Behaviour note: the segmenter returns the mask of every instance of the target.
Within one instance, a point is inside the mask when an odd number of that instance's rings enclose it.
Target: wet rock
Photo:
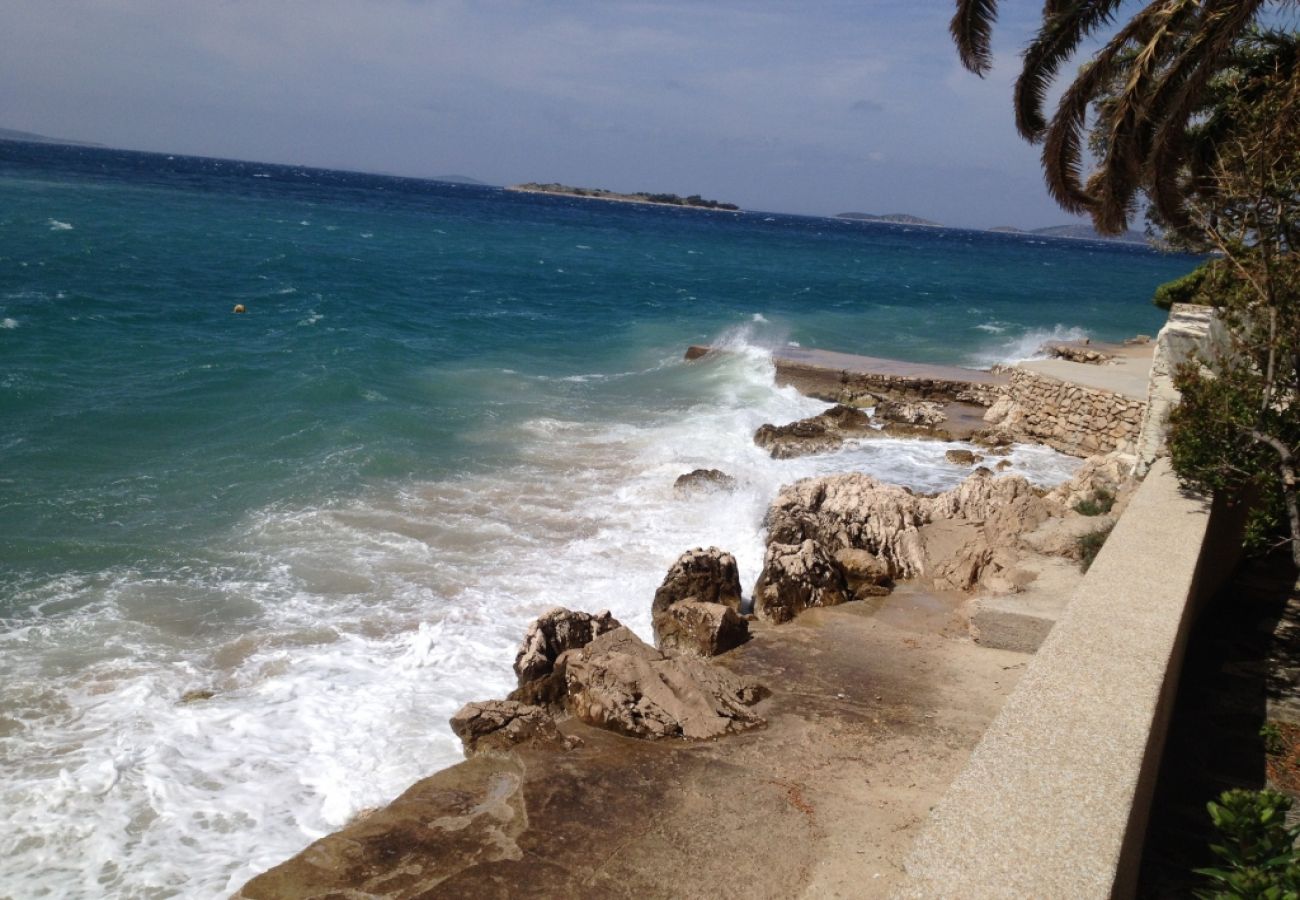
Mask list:
[[[764,567],[754,590],[755,613],[761,618],[778,624],[791,620],[806,608],[837,605],[849,601],[851,595],[844,575],[834,560],[815,540],[807,539],[798,544],[769,543],[765,554]]]
[[[961,449],[952,449],[945,452],[945,459],[949,462],[958,465],[974,465],[984,458],[969,450]]]
[[[511,701],[545,705],[560,702],[564,692],[564,658],[568,652],[579,649],[598,636],[622,626],[608,611],[592,614],[557,607],[544,614],[531,624],[515,658],[514,669],[518,679],[518,687],[508,696]]]
[[[833,559],[843,575],[848,590],[853,599],[860,600],[874,596],[884,596],[891,592],[891,581],[888,566],[867,550],[848,548],[843,548],[834,553]]]
[[[670,657],[641,641],[625,627],[603,634],[569,658],[566,670],[567,690],[566,706],[573,715],[589,724],[639,738],[656,739],[675,737],[705,740],[763,725],[763,719],[749,708],[767,693],[758,685],[699,658],[687,655]]]
[[[687,600],[674,603],[664,610],[653,614],[653,627],[656,645],[663,651],[671,653],[690,653],[704,657],[714,656],[739,646],[749,639],[749,624],[736,610],[718,603],[709,603]]]
[[[1114,354],[1107,353],[1093,348],[1076,344],[1063,343],[1065,344],[1047,344],[1042,348],[1049,357],[1058,358],[1074,362],[1090,364],[1101,364],[1109,362],[1115,358]]]
[[[452,730],[462,742],[466,758],[483,753],[504,753],[524,744],[561,750],[570,748],[580,742],[573,738],[566,739],[558,730],[551,714],[540,707],[512,701],[493,700],[466,704],[450,720]]]
[[[870,436],[876,433],[867,414],[860,409],[840,404],[816,416],[780,426],[765,424],[756,431],[754,441],[775,459],[786,459],[816,453],[830,452],[839,449],[848,438]]]
[[[192,689],[186,691],[182,694],[180,702],[186,704],[205,701],[211,699],[217,695],[214,691],[207,689]]]
[[[706,469],[700,468],[679,476],[674,483],[674,492],[679,496],[686,496],[717,491],[734,492],[737,483],[735,478],[717,469]]]
[[[735,557],[715,547],[693,549],[684,553],[675,561],[657,590],[652,605],[652,613],[662,612],[675,603],[685,601],[719,604],[737,611],[741,603],[741,586]]]
[[[996,464],[995,469],[996,471],[1001,472],[1011,468],[1012,464],[1008,459],[1002,459]]]
[[[886,422],[930,428],[941,424],[947,420],[944,404],[933,401],[916,401],[886,400],[877,404],[874,410],[875,418]]]

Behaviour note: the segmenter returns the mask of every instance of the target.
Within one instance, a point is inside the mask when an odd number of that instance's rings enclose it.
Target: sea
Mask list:
[[[714,545],[735,553],[747,590],[761,566],[764,510],[780,485],[805,476],[856,469],[924,491],[950,488],[967,474],[930,441],[868,441],[828,455],[774,461],[751,443],[755,427],[813,415],[827,405],[775,385],[772,352],[793,345],[973,367],[1031,357],[1048,338],[1118,339],[1157,332],[1164,315],[1149,302],[1155,286],[1190,270],[1196,261],[1131,245],[751,212],[723,213],[514,193],[499,188],[248,162],[3,141],[0,146],[0,810],[0,898],[218,897],[462,755],[447,720],[465,702],[504,696],[513,686],[512,658],[529,621],[552,606],[606,610],[648,638],[650,601],[661,577],[683,549]],[[1023,445],[1010,456],[1015,471],[1045,486],[1067,478],[1077,460]],[[699,467],[722,469],[739,480],[736,492],[676,497],[675,477]],[[702,342],[730,351],[688,364],[683,350]]]

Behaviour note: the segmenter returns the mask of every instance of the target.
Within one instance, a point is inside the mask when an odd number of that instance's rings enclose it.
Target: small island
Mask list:
[[[904,225],[942,228],[946,226],[941,223],[904,213],[884,214],[880,215],[858,212],[844,212],[836,215],[834,218],[861,221],[878,222]]]
[[[533,193],[542,193],[593,199],[684,207],[711,210],[736,211],[740,208],[735,204],[706,199],[698,195],[684,197],[671,193],[650,193],[646,192],[622,193],[596,188],[583,188],[554,183],[529,183],[510,186],[508,190]]]

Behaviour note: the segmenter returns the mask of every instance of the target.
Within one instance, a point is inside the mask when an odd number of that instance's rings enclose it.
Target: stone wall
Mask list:
[[[1086,387],[1020,368],[1012,368],[1010,384],[1002,398],[992,406],[986,420],[1021,438],[1044,444],[1077,457],[1110,452],[1137,440],[1145,406],[1143,401],[1106,390]]]

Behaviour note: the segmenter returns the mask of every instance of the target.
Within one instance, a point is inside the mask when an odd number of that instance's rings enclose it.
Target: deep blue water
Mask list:
[[[774,388],[760,348],[787,343],[920,361],[979,364],[1026,355],[1052,334],[1114,339],[1157,331],[1163,316],[1148,302],[1155,285],[1188,271],[1195,261],[1129,246],[757,213],[729,214],[567,199],[380,176],[119,151],[0,142],[0,769],[3,806],[27,811],[0,840],[0,894],[67,896],[217,894],[456,754],[444,720],[460,701],[501,689],[522,621],[551,604],[614,607],[625,622],[642,623],[655,582],[678,549],[709,541],[726,545],[752,570],[764,506],[776,484],[802,474],[854,465],[932,489],[961,477],[937,448],[916,442],[823,460],[774,463],[751,446],[756,423],[805,414],[817,405]],[[666,486],[686,467],[724,463],[747,487],[732,499],[676,506]],[[686,345],[719,340],[745,351],[729,362],[682,364]],[[1065,465],[1028,449],[1013,459],[1023,472],[1047,479]],[[217,692],[207,704],[177,704],[191,687]]]

